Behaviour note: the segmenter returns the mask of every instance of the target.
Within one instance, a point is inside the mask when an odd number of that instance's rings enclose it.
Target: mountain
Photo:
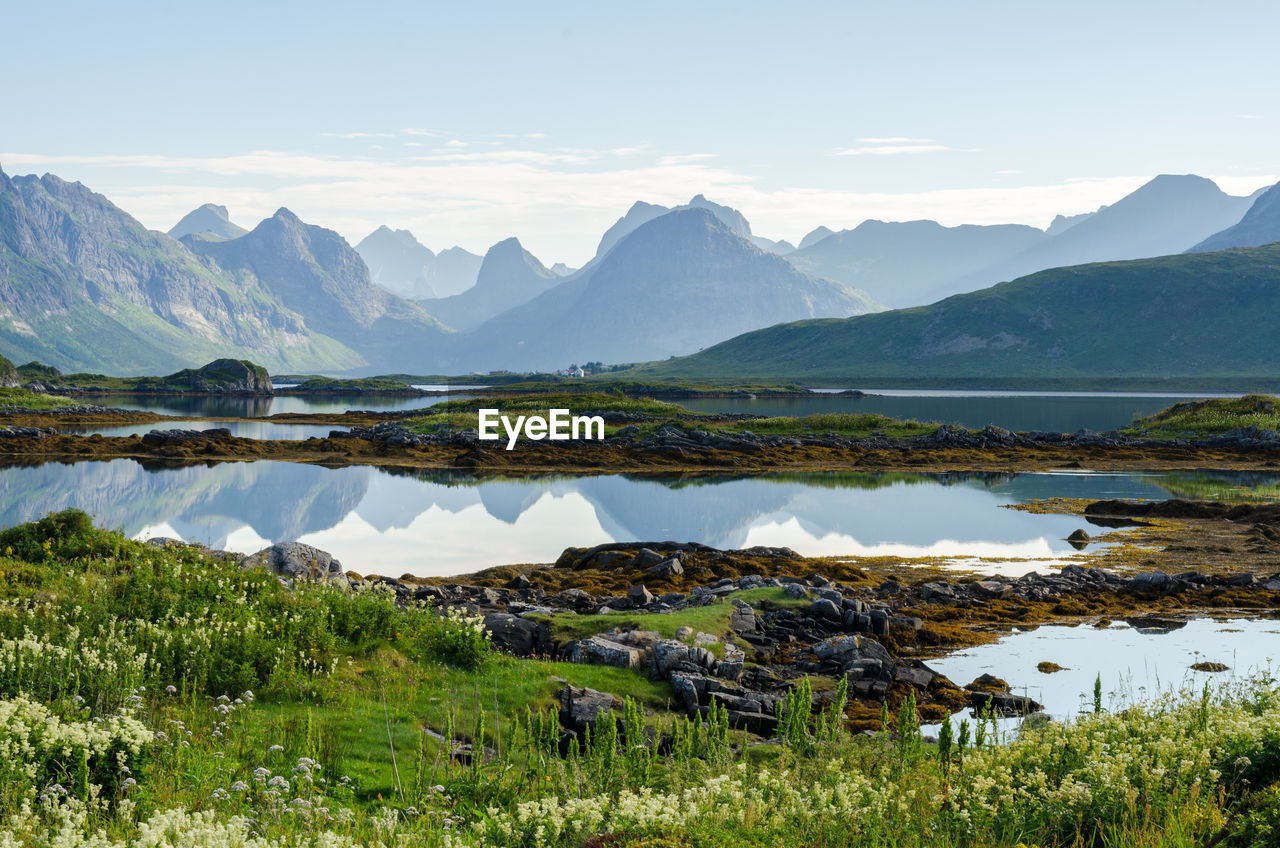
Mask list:
[[[1280,368],[1280,348],[1267,343],[1267,328],[1280,321],[1280,243],[1265,246],[1053,269],[926,306],[838,320],[805,321],[770,327],[729,340],[699,354],[627,372],[637,377],[711,377],[740,380],[772,379],[841,381],[849,386],[868,381],[972,379],[999,386],[1002,380],[1055,378],[1272,377]]]
[[[776,241],[760,236],[753,236],[751,240],[755,244],[763,249],[774,253],[781,256],[789,255],[795,251],[796,247],[786,240],[780,240]]]
[[[1258,246],[1280,241],[1280,183],[1267,189],[1257,197],[1253,204],[1238,223],[1208,238],[1191,248],[1189,252],[1205,252],[1237,247]]]
[[[460,364],[467,369],[507,367],[514,361],[526,368],[563,367],[573,361],[623,362],[659,359],[692,351],[745,330],[803,317],[846,316],[879,308],[866,294],[832,281],[810,277],[795,270],[786,260],[759,248],[733,231],[709,209],[690,208],[659,215],[618,242],[605,256],[524,305],[501,314],[459,341]]]
[[[482,258],[456,246],[436,254],[422,244],[407,230],[393,230],[383,225],[359,242],[356,249],[369,268],[373,283],[398,296],[410,300],[446,297],[464,292],[475,284]]]
[[[597,259],[601,258],[623,238],[644,224],[670,211],[668,207],[637,201],[630,208],[625,215],[612,225],[602,236],[595,255]]]
[[[408,299],[432,298],[438,296],[430,281],[436,276],[437,256],[423,245],[407,230],[393,230],[383,225],[359,242],[355,248],[369,269],[372,281],[377,285],[396,295]]]
[[[436,273],[431,282],[437,296],[444,297],[462,293],[476,284],[482,261],[482,257],[457,246],[440,251],[436,258]]]
[[[880,302],[895,308],[933,302],[962,290],[957,287],[962,278],[1034,246],[1047,237],[1043,231],[1029,226],[1013,225],[945,227],[933,221],[887,222],[868,220],[851,230],[834,233],[790,254],[787,260],[804,273],[825,277],[859,288]]]
[[[803,250],[834,234],[834,231],[825,226],[819,226],[804,236],[797,247],[797,250]]]
[[[566,277],[572,275],[578,269],[571,268],[562,262],[556,262],[549,270],[554,274],[560,277]]]
[[[451,328],[461,331],[471,330],[495,315],[527,302],[561,281],[561,276],[544,267],[540,261],[521,246],[517,238],[509,238],[493,246],[485,255],[474,286],[466,291],[451,297],[418,301],[423,309]]]
[[[615,245],[629,234],[655,218],[673,211],[688,209],[703,209],[711,212],[732,232],[752,242],[763,249],[783,256],[796,249],[786,241],[774,241],[763,237],[753,236],[749,222],[738,210],[711,201],[701,194],[697,194],[685,205],[672,208],[638,201],[613,225],[603,234],[594,258],[600,259]]]
[[[247,230],[230,221],[228,211],[225,206],[206,203],[184,216],[167,234],[176,239],[189,234],[210,234],[218,238],[233,239],[245,234]]]
[[[1097,212],[1087,212],[1074,215],[1066,216],[1060,214],[1056,215],[1045,232],[1048,236],[1054,236],[1059,235],[1074,226],[1093,216]]]
[[[1006,261],[998,263],[959,282],[957,290],[968,290],[1047,269],[1093,262],[1144,258],[1180,253],[1215,233],[1238,222],[1252,204],[1251,198],[1226,195],[1210,180],[1194,175],[1160,175],[1110,206],[1104,207],[1055,236],[1031,247]]]
[[[359,352],[369,367],[396,370],[423,368],[427,374],[441,364],[435,353],[448,330],[418,306],[375,286],[361,256],[340,236],[331,230],[306,224],[284,207],[249,233],[235,240],[212,242],[184,236],[183,243],[194,252],[209,259],[232,277],[238,287],[263,291],[301,317],[306,327]]]
[[[238,283],[167,235],[150,231],[102,196],[77,183],[66,182],[53,175],[9,177],[0,171],[0,344],[0,353],[22,362],[37,358],[67,371],[86,370],[120,374],[161,373],[223,357],[254,360],[274,369],[351,368],[362,362],[360,354],[313,331],[298,314],[273,297]]]

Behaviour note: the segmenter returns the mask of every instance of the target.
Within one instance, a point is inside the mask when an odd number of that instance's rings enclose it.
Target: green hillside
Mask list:
[[[909,381],[1103,379],[1159,380],[1169,378],[1275,379],[1280,370],[1280,348],[1271,343],[1280,314],[1280,244],[1262,247],[1052,269],[923,307],[839,319],[813,320],[783,324],[738,336],[695,355],[639,367],[626,376],[647,379],[863,381]]]

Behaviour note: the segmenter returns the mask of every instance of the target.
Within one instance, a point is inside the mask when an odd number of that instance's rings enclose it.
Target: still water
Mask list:
[[[233,437],[263,440],[305,440],[312,437],[325,438],[335,429],[342,430],[347,428],[330,425],[305,425],[287,424],[259,421],[221,421],[200,419],[192,421],[166,421],[159,423],[93,427],[79,427],[63,428],[61,432],[72,434],[123,437],[134,435],[142,436],[151,431],[175,429],[206,430],[221,428],[229,429]]]
[[[260,417],[284,413],[311,414],[338,414],[351,410],[401,411],[426,408],[448,400],[464,399],[471,396],[464,394],[414,396],[379,394],[319,395],[302,396],[280,395],[264,397],[244,396],[132,396],[126,395],[86,396],[83,402],[127,409],[145,410],[165,415],[222,418]]]
[[[986,672],[1005,679],[1016,694],[1027,695],[1045,706],[1045,713],[1058,720],[1068,720],[1087,708],[1091,711],[1095,678],[1101,677],[1104,707],[1111,708],[1148,700],[1168,691],[1199,690],[1206,681],[1214,685],[1274,671],[1280,657],[1280,621],[1265,619],[1194,619],[1175,629],[1135,627],[1120,621],[1102,630],[1087,624],[1072,626],[1049,625],[1008,635],[996,643],[973,647],[927,663],[962,687]],[[1226,672],[1200,672],[1190,666],[1204,660],[1228,665]],[[1065,669],[1052,674],[1041,673],[1036,666],[1043,661],[1055,662]],[[1011,718],[999,722],[1006,730],[1017,726],[1020,720]]]
[[[347,568],[369,574],[452,575],[500,564],[553,562],[564,548],[616,541],[696,541],[716,547],[787,546],[804,555],[992,557],[1051,563],[1075,552],[1063,539],[1080,526],[1095,532],[1081,517],[1032,514],[1000,507],[1050,496],[1148,498],[1179,496],[1271,496],[1280,488],[1280,476],[1251,474],[1090,474],[1074,473],[941,475],[848,473],[791,474],[748,478],[713,476],[674,479],[617,475],[483,480],[452,472],[338,468],[279,462],[256,462],[180,467],[116,460],[0,469],[0,525],[8,526],[73,506],[91,513],[101,525],[119,529],[131,536],[172,536],[249,554],[276,541],[299,540],[332,552]]]

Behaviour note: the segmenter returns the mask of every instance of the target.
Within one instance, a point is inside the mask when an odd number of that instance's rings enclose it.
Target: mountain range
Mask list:
[[[1280,350],[1269,344],[1269,327],[1280,319],[1280,242],[1267,246],[1050,269],[972,293],[956,295],[931,305],[839,320],[806,321],[779,325],[745,334],[695,355],[638,369],[635,375],[650,378],[708,377],[748,381],[762,379],[835,381],[847,385],[918,379],[969,382],[1055,378],[1273,378],[1280,366]]]
[[[560,282],[562,276],[546,268],[513,237],[495,244],[485,255],[473,286],[458,294],[443,298],[418,300],[422,308],[449,326],[460,331],[471,330],[498,314],[525,303]]]
[[[1090,213],[1056,217],[1047,230],[1015,225],[943,227],[932,221],[891,222],[867,221],[852,230],[834,232],[822,227],[805,236],[799,249],[787,258],[799,269],[862,288],[877,300],[895,308],[930,304],[950,295],[971,291],[1046,269],[1095,262],[1154,257],[1182,252],[1208,237],[1239,222],[1260,194],[1242,198],[1225,194],[1212,181],[1193,175],[1159,175],[1117,202]]]
[[[1197,304],[1204,325],[1234,306],[1227,286],[1216,303],[1189,289],[1170,302],[1163,288],[1195,269],[1265,278],[1263,264],[1248,250],[1231,250],[1206,265],[1173,254],[1263,244],[1280,238],[1280,186],[1248,197],[1231,197],[1200,176],[1161,176],[1097,212],[1057,217],[1046,231],[1020,225],[944,227],[932,221],[866,222],[846,231],[816,228],[795,248],[754,235],[745,215],[700,195],[675,208],[639,202],[603,234],[595,258],[576,271],[558,264],[549,270],[513,237],[496,244],[481,258],[455,247],[435,255],[407,231],[380,227],[353,249],[338,233],[308,224],[283,207],[249,232],[233,223],[225,207],[207,204],[184,216],[168,235],[148,230],[101,195],[52,175],[9,177],[0,170],[0,355],[21,363],[35,358],[61,368],[125,374],[164,373],[217,358],[251,359],[277,371],[462,373],[471,370],[562,368],[572,361],[639,362],[684,356],[765,327],[770,330],[671,364],[672,374],[764,367],[763,353],[722,362],[718,352],[743,344],[778,345],[807,364],[777,359],[774,376],[979,373],[1081,374],[1144,360],[1103,363],[1082,347],[1084,336],[1054,335],[1076,316],[1119,308],[1183,340],[1187,331],[1160,323],[1189,303]],[[829,322],[818,336],[804,336],[814,356],[788,348],[796,327],[772,324],[824,318],[847,320],[866,341],[852,344]],[[1057,328],[1036,367],[1029,314]],[[1074,285],[1107,274],[1121,274],[1131,292]],[[1148,265],[1074,263],[1169,255]],[[1223,358],[1212,352],[1184,366],[1196,374]],[[899,310],[870,320],[866,313],[936,301],[932,307]],[[1011,288],[975,289],[1018,275]],[[1250,295],[1265,315],[1266,301],[1259,290]],[[1058,269],[1046,277],[1035,273],[1047,263]],[[926,330],[911,323],[929,315]],[[1182,360],[1169,349],[1168,367]],[[1153,336],[1150,349],[1166,350]]]
[[[756,246],[711,209],[691,205],[659,215],[625,235],[602,256],[537,297],[486,322],[469,335],[457,338],[460,359],[482,369],[506,367],[513,361],[535,368],[594,359],[615,362],[654,360],[692,351],[749,329],[788,319],[857,314],[880,309],[865,293],[829,280],[811,277],[796,270],[785,259]]]
[[[422,244],[407,230],[392,230],[384,224],[356,245],[356,249],[367,265],[374,283],[405,299],[427,299],[461,294],[475,285],[482,261],[480,257],[456,246],[436,254]]]

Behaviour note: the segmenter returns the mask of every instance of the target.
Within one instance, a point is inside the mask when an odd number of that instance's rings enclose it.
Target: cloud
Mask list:
[[[855,140],[862,144],[885,145],[926,145],[935,143],[936,139],[926,138],[902,137],[862,137]]]
[[[350,132],[346,133],[326,132],[321,132],[321,137],[333,138],[350,139],[381,138],[395,138],[395,133],[375,132]]]
[[[887,145],[867,146],[835,149],[832,154],[838,156],[876,155],[877,156],[911,154],[947,151],[951,149],[943,145],[931,144],[895,144]]]

